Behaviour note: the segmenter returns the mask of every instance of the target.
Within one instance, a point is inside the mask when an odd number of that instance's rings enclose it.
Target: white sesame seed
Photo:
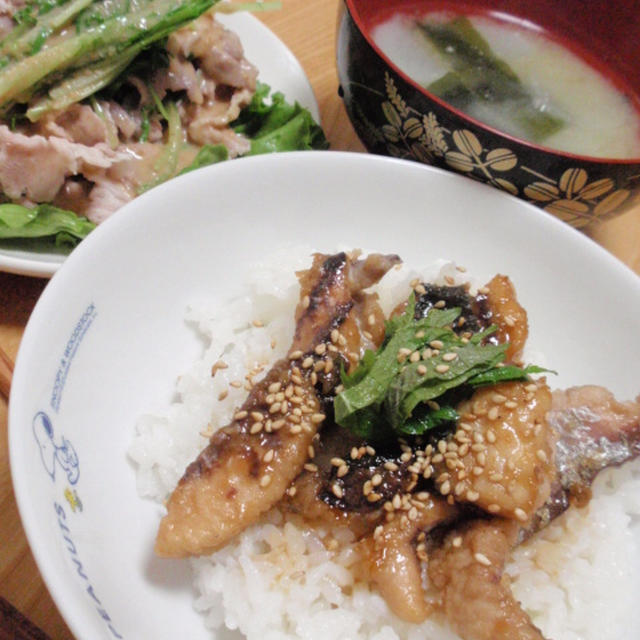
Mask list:
[[[481,553],[475,553],[474,555],[474,559],[480,564],[486,566],[491,566],[491,562],[487,556]]]
[[[514,514],[516,518],[522,522],[526,522],[528,518],[526,512],[522,509],[518,507],[514,510]]]

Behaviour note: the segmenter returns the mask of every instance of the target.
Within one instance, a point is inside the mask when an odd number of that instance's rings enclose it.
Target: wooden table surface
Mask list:
[[[310,80],[318,102],[323,126],[333,150],[364,151],[349,122],[337,92],[338,84],[335,62],[335,27],[339,0],[283,0],[283,9],[277,12],[265,13],[258,15],[287,45],[298,58]],[[73,638],[47,592],[29,549],[19,517],[10,479],[7,438],[7,401],[0,396],[0,594],[30,618],[54,640]],[[47,281],[15,275],[0,273],[0,346],[14,361],[16,356],[25,325],[33,308]],[[635,209],[609,222],[592,233],[594,239],[640,274],[640,206]]]

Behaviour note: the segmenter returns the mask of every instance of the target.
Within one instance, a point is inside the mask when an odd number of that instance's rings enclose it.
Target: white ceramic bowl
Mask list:
[[[148,192],[117,213],[78,247],[48,284],[30,319],[19,351],[10,402],[10,455],[15,492],[29,541],[46,583],[75,636],[83,640],[120,637],[129,639],[208,638],[202,618],[193,610],[188,562],[157,560],[151,550],[162,507],[137,497],[134,471],[126,456],[139,414],[169,405],[176,376],[195,360],[203,347],[182,320],[187,303],[207,297],[222,304],[254,258],[288,243],[304,243],[329,252],[338,244],[400,254],[408,264],[424,265],[441,258],[450,258],[486,280],[499,271],[510,275],[530,316],[530,344],[547,352],[548,365],[560,373],[552,382],[560,386],[592,382],[603,383],[625,399],[637,395],[640,376],[640,342],[637,338],[637,320],[640,316],[640,279],[590,240],[535,208],[488,187],[427,166],[387,158],[334,152],[301,152],[243,159],[194,172]]]

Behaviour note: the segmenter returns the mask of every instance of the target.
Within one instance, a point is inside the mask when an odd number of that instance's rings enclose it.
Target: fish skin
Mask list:
[[[572,505],[585,506],[591,498],[591,485],[599,473],[608,467],[621,465],[640,456],[640,400],[619,402],[610,391],[600,386],[592,385],[583,385],[553,392],[551,409],[547,414],[547,422],[556,436],[555,458],[556,476],[551,488],[550,496],[545,503],[536,513],[530,525],[520,532],[519,542],[524,541],[558,517]]]

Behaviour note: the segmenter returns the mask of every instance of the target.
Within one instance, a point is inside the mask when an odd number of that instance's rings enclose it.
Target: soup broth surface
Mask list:
[[[565,47],[536,30],[515,23],[477,15],[462,17],[443,12],[433,12],[425,15],[421,20],[399,13],[376,27],[371,34],[377,45],[397,67],[419,84],[447,99],[446,94],[438,93],[444,80],[459,79],[457,67],[452,63],[450,53],[455,48],[442,41],[435,43],[417,23],[433,29],[461,19],[470,27],[472,35],[479,34],[489,47],[490,62],[497,60],[497,73],[489,66],[488,73],[499,77],[505,67],[507,76],[516,75],[515,86],[520,85],[526,96],[496,98],[490,86],[485,97],[481,89],[468,95],[457,104],[455,99],[447,100],[472,117],[511,135],[559,150],[582,155],[612,158],[640,158],[640,114],[626,95],[620,91],[603,75]],[[484,69],[462,70],[465,80]],[[476,81],[474,91],[482,84]]]

